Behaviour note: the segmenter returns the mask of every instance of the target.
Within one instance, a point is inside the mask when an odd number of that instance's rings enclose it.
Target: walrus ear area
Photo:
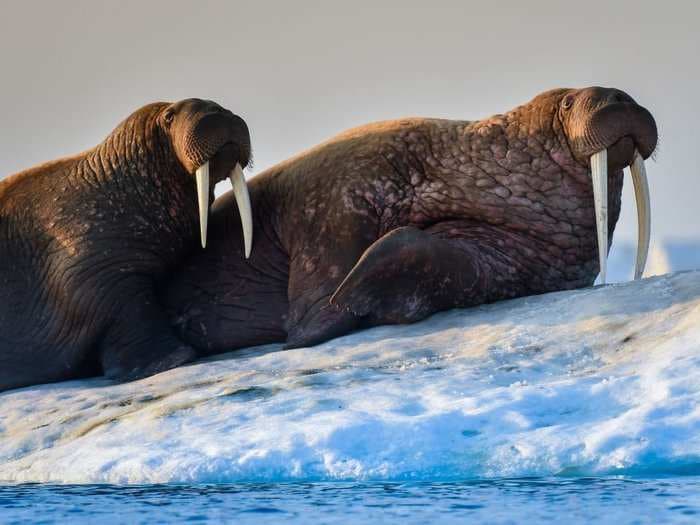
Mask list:
[[[571,92],[562,98],[561,104],[561,108],[565,111],[567,111],[571,109],[573,105],[574,101],[574,96]]]
[[[558,101],[558,106],[556,109],[562,121],[562,122],[573,118],[573,114],[577,111],[576,105],[577,99],[577,90],[567,89],[561,95]]]
[[[164,126],[169,129],[170,125],[171,125],[175,115],[175,112],[171,104],[163,113],[162,117],[162,119]]]

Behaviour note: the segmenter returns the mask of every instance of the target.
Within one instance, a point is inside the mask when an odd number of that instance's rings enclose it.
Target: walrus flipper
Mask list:
[[[364,319],[369,324],[396,324],[416,322],[438,311],[478,303],[480,299],[478,248],[475,242],[462,239],[441,238],[432,233],[412,227],[401,227],[386,234],[368,248],[331,298],[331,304]]]
[[[351,312],[339,309],[329,303],[329,299],[334,289],[326,290],[322,284],[318,288],[313,287],[309,288],[314,295],[310,297],[294,297],[290,302],[290,313],[287,325],[287,339],[285,349],[297,348],[315,345],[325,341],[345,334],[359,327],[358,320]]]
[[[150,376],[194,360],[197,355],[195,350],[182,342],[175,336],[165,315],[152,297],[145,298],[141,296],[128,304],[107,333],[101,344],[101,359],[104,376],[120,381],[130,381]]]
[[[289,301],[289,311],[286,323],[287,339],[285,348],[295,348],[314,345],[345,334],[359,327],[359,319],[350,312],[339,309],[329,303],[329,299],[353,264],[372,241],[356,231],[370,228],[358,222],[357,230],[343,239],[335,238],[336,244],[329,246],[310,245],[297,254],[293,254],[290,260],[288,293]]]

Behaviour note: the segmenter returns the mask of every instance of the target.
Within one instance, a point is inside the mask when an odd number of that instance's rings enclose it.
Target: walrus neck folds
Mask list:
[[[132,182],[137,182],[139,178],[157,178],[156,165],[161,166],[166,162],[179,172],[185,172],[171,160],[174,156],[165,145],[170,142],[157,124],[157,117],[160,104],[153,104],[148,111],[143,110],[131,116],[114,129],[104,142],[95,147],[84,159],[84,163],[91,173],[87,173],[99,178],[100,183],[109,183],[116,177],[126,177],[133,178]]]
[[[194,181],[176,160],[171,148],[169,139],[157,123],[157,116],[163,104],[154,104],[133,115],[120,124],[107,139],[85,155],[73,172],[73,177],[92,183],[95,190],[103,194],[102,207],[108,206],[112,200],[130,208],[132,213],[158,225],[161,229],[179,239],[192,237],[197,221]],[[111,200],[110,196],[119,197]],[[163,210],[174,210],[168,213]]]

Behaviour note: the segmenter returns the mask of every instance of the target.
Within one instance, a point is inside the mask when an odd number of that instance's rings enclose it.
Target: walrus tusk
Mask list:
[[[210,193],[209,188],[209,162],[207,161],[196,170],[196,180],[198,199],[200,222],[201,243],[203,248],[206,248],[208,214]]]
[[[245,258],[248,259],[251,253],[253,234],[253,224],[250,198],[243,170],[238,162],[230,174],[230,180],[233,188],[233,192],[238,206],[244,238],[244,246]]]
[[[644,161],[638,151],[635,151],[634,159],[630,169],[633,181],[637,209],[638,225],[638,235],[637,250],[635,268],[635,280],[640,279],[643,275],[648,255],[650,242],[651,222],[650,197],[649,186]]]
[[[606,284],[608,245],[608,198],[607,179],[608,175],[607,170],[607,150],[604,149],[596,153],[591,156],[591,172],[593,187],[596,220],[601,284]]]

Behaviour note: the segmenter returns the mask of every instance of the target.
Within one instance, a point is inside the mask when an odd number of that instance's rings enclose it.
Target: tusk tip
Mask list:
[[[233,189],[234,196],[237,202],[243,235],[244,256],[247,261],[250,257],[252,247],[253,231],[253,221],[251,209],[250,197],[248,191],[247,184],[240,164],[236,164],[230,175],[230,178]]]

